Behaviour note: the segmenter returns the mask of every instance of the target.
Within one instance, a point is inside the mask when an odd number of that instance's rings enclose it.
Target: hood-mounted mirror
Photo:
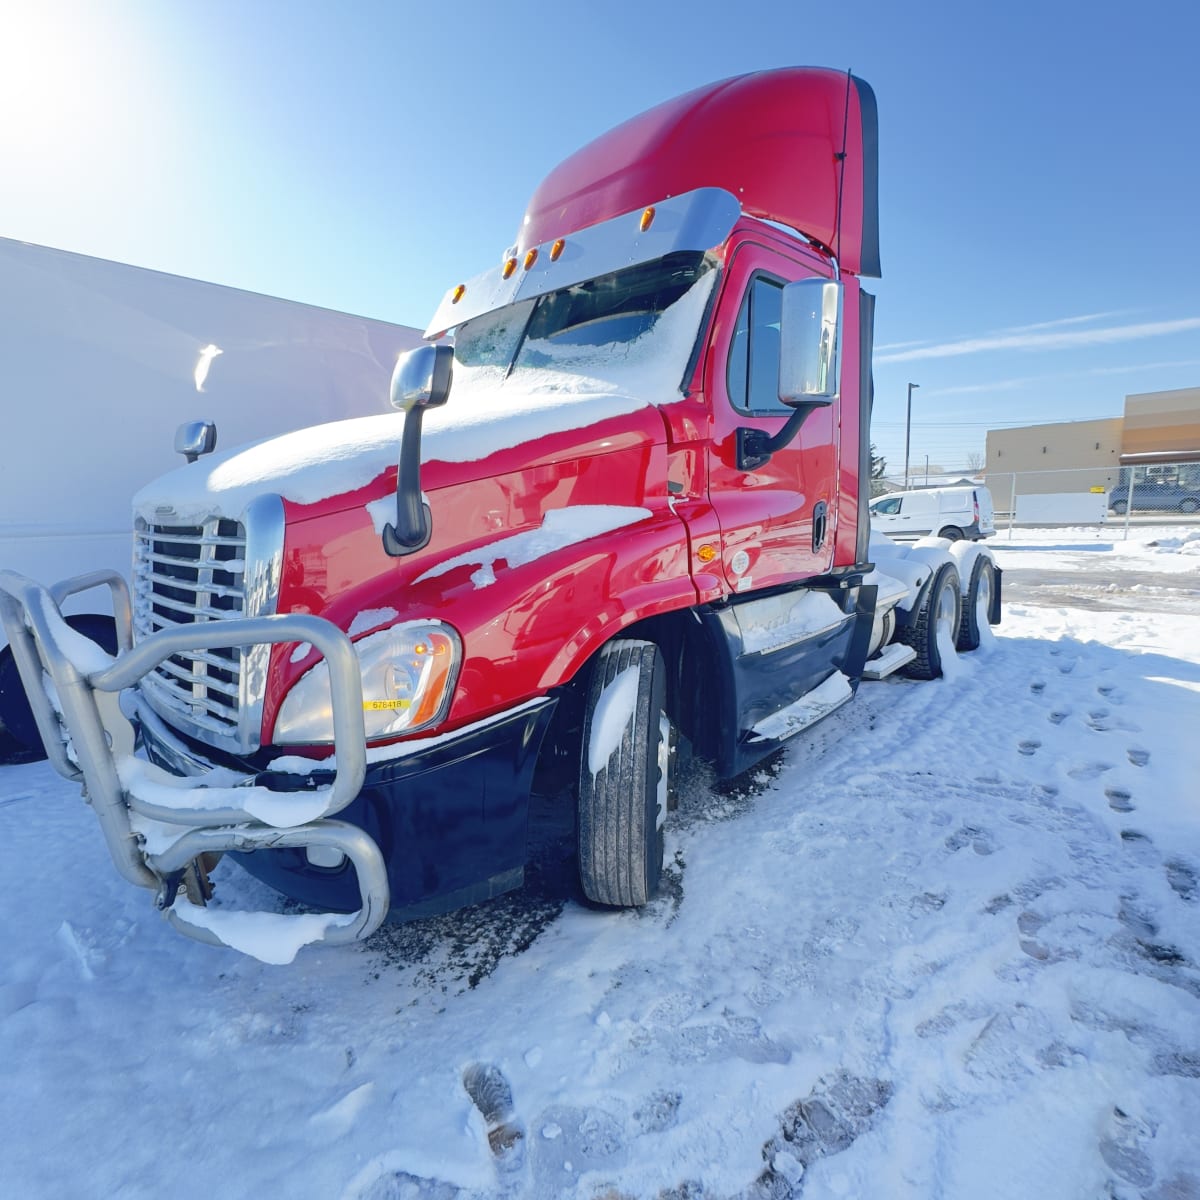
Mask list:
[[[383,546],[389,556],[400,557],[424,548],[432,536],[431,512],[422,499],[420,476],[420,450],[422,417],[426,409],[443,405],[448,397],[452,378],[453,348],[446,344],[425,344],[400,356],[391,377],[390,403],[405,414],[396,485],[396,520],[385,526],[382,536]]]

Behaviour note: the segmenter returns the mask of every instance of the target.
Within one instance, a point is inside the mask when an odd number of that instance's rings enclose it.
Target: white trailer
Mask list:
[[[181,422],[214,420],[223,448],[342,418],[388,412],[389,379],[398,354],[422,341],[416,329],[0,237],[0,531],[0,564],[36,579],[58,579],[106,568],[128,575],[131,556],[131,497],[142,485],[175,465],[174,436]],[[5,637],[0,630],[0,761],[26,757],[39,745]],[[74,624],[104,639],[106,596],[93,592],[68,607]]]

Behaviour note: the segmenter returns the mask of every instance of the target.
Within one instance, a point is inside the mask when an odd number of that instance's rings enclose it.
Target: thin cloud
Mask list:
[[[1200,316],[1169,321],[1143,323],[1068,332],[1030,332],[992,335],[939,344],[877,356],[876,362],[888,363],[963,356],[978,353],[999,350],[1058,350],[1131,341],[1200,329]]]
[[[1018,377],[951,387],[924,389],[925,398],[935,397],[1008,391],[1052,382],[1056,383],[1071,379],[1122,374],[1147,373],[1157,370],[1200,367],[1200,359],[1186,359],[1088,368],[1076,371],[1047,373],[1033,376]]]
[[[1114,310],[1110,311],[1055,319],[1031,324],[1004,327],[984,336],[991,337],[1022,333],[1032,332],[1105,320],[1125,315],[1134,310]],[[880,344],[875,347],[877,353],[886,353],[920,347],[927,347],[931,345],[926,338],[896,343]]]
[[[1057,328],[1064,326],[1077,325],[1102,320],[1107,320],[1128,314],[1129,310],[1116,310],[1112,311],[1062,318],[1030,324],[1011,327],[997,331],[1002,334],[1029,332]]]

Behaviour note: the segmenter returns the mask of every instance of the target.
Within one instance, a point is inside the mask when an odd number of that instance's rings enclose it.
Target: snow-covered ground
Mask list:
[[[644,912],[597,913],[563,897],[550,868],[536,872],[529,893],[439,920],[383,930],[361,948],[304,950],[290,967],[274,967],[180,938],[110,868],[97,824],[74,790],[43,765],[0,768],[0,1064],[0,1188],[9,1197],[286,1197],[355,1200],[469,1197],[695,1197],[1200,1198],[1200,533],[1169,527],[1137,530],[1128,543],[1084,530],[997,537],[1008,605],[995,647],[967,658],[952,681],[875,683],[742,786],[715,789],[693,776],[669,828],[666,892]],[[269,893],[223,863],[217,897],[233,903]]]

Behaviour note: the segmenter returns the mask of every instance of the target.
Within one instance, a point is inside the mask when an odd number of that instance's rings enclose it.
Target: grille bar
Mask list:
[[[209,590],[212,594],[224,597],[235,597],[241,600],[244,595],[244,589],[240,586],[223,584],[214,580],[209,583]],[[154,588],[178,588],[178,577],[151,571],[145,574]],[[177,563],[181,560],[171,560]],[[180,564],[191,566],[192,564]]]
[[[245,570],[246,534],[240,522],[214,517],[199,525],[161,525],[139,522],[135,542],[135,627],[140,637],[161,629],[246,616]],[[158,666],[143,682],[147,695],[170,712],[186,718],[190,726],[225,737],[238,731],[244,657],[242,649],[231,647],[172,657]]]

